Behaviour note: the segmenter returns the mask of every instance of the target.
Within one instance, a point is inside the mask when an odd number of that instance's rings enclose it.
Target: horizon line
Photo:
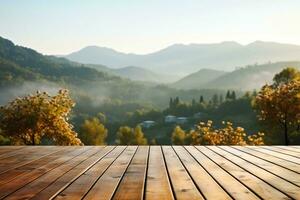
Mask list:
[[[274,41],[258,40],[254,40],[250,42],[245,43],[232,40],[225,40],[217,42],[202,42],[196,43],[198,42],[182,43],[172,43],[156,50],[151,51],[147,53],[128,52],[120,50],[116,48],[105,46],[98,45],[96,44],[86,45],[78,49],[65,54],[57,54],[45,53],[33,47],[32,47],[25,45],[20,44],[16,42],[11,39],[1,36],[0,37],[1,37],[12,42],[13,42],[14,45],[21,46],[23,47],[32,49],[44,55],[48,56],[52,56],[63,57],[80,51],[86,48],[93,47],[105,49],[117,52],[118,53],[130,55],[137,55],[139,56],[153,54],[174,46],[186,46],[184,47],[195,45],[213,45],[227,43],[234,43],[241,46],[245,47],[256,43],[272,43],[284,45],[300,46],[300,44],[284,42]]]

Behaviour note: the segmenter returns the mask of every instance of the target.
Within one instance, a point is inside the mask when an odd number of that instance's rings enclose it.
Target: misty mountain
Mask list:
[[[52,56],[45,56],[37,52],[32,49],[20,46],[14,45],[14,43],[4,38],[0,37],[0,70],[1,84],[19,84],[25,81],[34,81],[38,80],[40,81],[45,80],[49,81],[73,84],[78,84],[89,83],[94,81],[98,81],[119,80],[120,78],[115,76],[111,76],[106,73],[101,72],[82,64],[72,62],[64,58],[59,58]]]
[[[169,76],[153,72],[147,69],[141,68],[143,67],[129,66],[116,69],[107,67],[103,65],[90,64],[86,66],[88,66],[96,69],[99,71],[105,72],[110,74],[135,81],[149,82],[156,83],[168,83],[173,81],[177,79],[177,77]]]
[[[126,105],[123,109],[124,112],[136,108],[136,104],[140,108],[147,106],[152,106],[155,108],[162,108],[168,105],[170,97],[180,96],[182,100],[190,100],[194,98],[199,98],[200,93],[208,99],[215,94],[225,94],[226,91],[216,90],[179,90],[162,85],[143,83],[140,81],[134,81],[122,78],[111,73],[111,69],[102,65],[88,65],[72,62],[64,58],[60,58],[53,56],[46,56],[39,53],[32,49],[16,45],[9,40],[0,37],[0,104],[4,104],[17,97],[30,94],[36,92],[37,90],[44,91],[54,94],[61,88],[66,88],[70,90],[72,97],[77,104],[76,109],[85,109],[84,106],[89,105],[91,114],[96,111],[92,107],[102,104]],[[124,76],[131,71],[140,71],[133,67],[128,67],[118,72]],[[114,118],[110,115],[110,119]]]
[[[225,42],[213,44],[192,44],[186,45],[180,44],[176,44],[156,52],[144,55],[130,54],[121,53],[112,49],[102,47],[92,46],[87,47],[66,56],[70,60],[82,63],[95,64],[102,64],[114,68],[120,68],[126,66],[141,66],[154,72],[181,75],[181,76],[189,74],[204,68],[213,69],[223,71],[229,71],[233,70],[237,67],[258,63],[260,64],[270,62],[287,61],[300,59],[300,46],[288,44],[269,42],[256,41],[247,45],[242,45],[235,42]]]
[[[271,63],[260,65],[249,65],[245,67],[237,69],[231,72],[224,73],[216,71],[208,70],[200,70],[199,72],[191,74],[178,81],[170,86],[177,88],[192,89],[202,89],[200,88],[212,89],[216,88],[220,89],[224,89],[247,90],[260,89],[265,83],[271,83],[273,78],[276,73],[280,72],[283,68],[290,67],[294,67],[300,69],[300,62],[283,62]],[[206,79],[206,76],[210,76],[210,78]]]
[[[202,87],[208,83],[208,82],[212,81],[221,76],[227,73],[223,71],[212,70],[210,69],[202,69],[197,72],[189,75],[170,85],[172,87],[180,89],[198,89]]]
[[[113,74],[126,78],[137,81],[154,82],[161,82],[161,80],[167,78],[162,75],[158,74],[146,69],[140,68],[142,67],[129,66],[127,67],[122,68],[118,69],[114,69],[113,72]]]

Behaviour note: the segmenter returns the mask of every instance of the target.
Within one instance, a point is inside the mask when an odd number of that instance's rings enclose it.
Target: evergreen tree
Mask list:
[[[175,99],[175,103],[174,101],[175,106],[178,106],[180,101],[178,95]]]
[[[204,103],[204,99],[202,95],[201,94],[199,102],[202,103]]]
[[[226,96],[226,100],[230,100],[231,98],[230,90],[227,90]]]
[[[232,91],[231,96],[231,100],[236,100],[236,95],[235,91]]]
[[[169,108],[173,108],[173,100],[171,96],[169,103]]]
[[[214,106],[218,105],[219,101],[218,100],[218,95],[216,94],[214,94],[212,98],[212,103]]]

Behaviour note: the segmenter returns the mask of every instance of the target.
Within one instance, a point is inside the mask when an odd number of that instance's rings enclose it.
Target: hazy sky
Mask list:
[[[300,44],[300,0],[294,0],[86,0],[0,0],[0,36],[7,38],[18,44],[32,48],[46,54],[66,54],[79,49],[88,45],[93,45],[109,47],[123,52],[144,53],[152,52],[175,43],[210,43],[224,41],[235,41],[245,44],[258,40],[273,41],[288,43]]]

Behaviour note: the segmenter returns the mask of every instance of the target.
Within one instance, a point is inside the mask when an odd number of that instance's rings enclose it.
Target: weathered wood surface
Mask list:
[[[46,146],[24,147],[2,146],[0,150],[0,199],[110,199],[146,200],[201,199],[300,199],[300,146],[196,146],[106,146],[60,147]]]

